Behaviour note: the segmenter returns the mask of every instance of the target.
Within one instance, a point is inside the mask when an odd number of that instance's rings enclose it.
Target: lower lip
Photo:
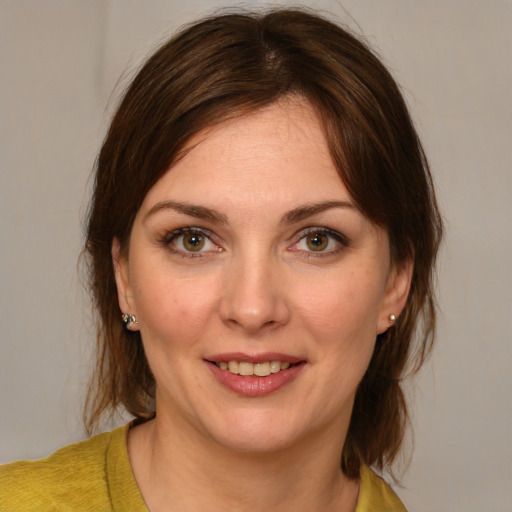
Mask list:
[[[251,397],[258,397],[265,396],[277,391],[294,380],[306,365],[304,361],[293,365],[287,369],[264,377],[252,376],[244,376],[232,373],[227,370],[222,370],[215,364],[208,362],[207,363],[213,374],[219,382],[232,391],[240,395]]]

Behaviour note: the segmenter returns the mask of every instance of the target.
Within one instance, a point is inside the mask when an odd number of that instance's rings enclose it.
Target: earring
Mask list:
[[[388,318],[389,321],[391,325],[395,324],[396,320],[396,316],[394,314],[390,314]]]
[[[123,323],[125,327],[125,328],[129,329],[131,327],[135,324],[139,324],[138,323],[135,316],[136,315],[124,313],[121,317]]]

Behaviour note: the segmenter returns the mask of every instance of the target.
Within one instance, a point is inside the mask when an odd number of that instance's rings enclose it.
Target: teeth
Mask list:
[[[260,363],[254,364],[254,375],[261,376],[266,376],[270,375],[270,363],[268,362],[262,362],[264,363]]]
[[[252,363],[246,362],[240,362],[239,365],[239,372],[237,372],[241,375],[249,376],[254,374],[254,366]]]
[[[281,362],[279,361],[271,361],[270,364],[270,369],[271,373],[276,373],[280,371],[281,369]]]
[[[291,366],[289,362],[276,360],[257,363],[253,363],[233,360],[234,361],[223,361],[216,363],[219,368],[223,370],[227,370],[232,373],[246,376],[250,376],[254,375],[264,377],[278,372],[287,369]]]

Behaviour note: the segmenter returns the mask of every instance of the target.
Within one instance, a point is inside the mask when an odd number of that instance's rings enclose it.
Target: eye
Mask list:
[[[181,242],[184,248],[188,251],[194,252],[198,252],[204,248],[206,239],[204,235],[198,233],[190,232],[192,233],[185,234],[180,236]]]
[[[191,228],[181,228],[169,234],[165,242],[168,247],[174,252],[184,255],[196,253],[198,255],[205,252],[218,251],[223,250],[211,240],[211,235],[202,230]]]
[[[328,236],[324,233],[315,233],[307,235],[304,240],[309,250],[316,251],[323,251],[327,248],[329,244],[329,240]]]
[[[326,255],[335,253],[348,246],[348,242],[345,236],[335,231],[325,228],[309,228],[309,229],[298,234],[299,240],[292,246],[291,250],[295,251],[299,251],[307,253],[318,253],[318,255]]]

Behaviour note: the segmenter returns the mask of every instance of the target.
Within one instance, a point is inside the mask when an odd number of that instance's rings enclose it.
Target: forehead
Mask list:
[[[191,139],[184,149],[183,155],[163,176],[148,193],[145,204],[171,199],[207,202],[220,198],[229,203],[239,200],[248,203],[260,203],[261,207],[270,202],[278,200],[300,201],[304,203],[322,200],[351,200],[349,195],[332,160],[324,133],[315,110],[305,101],[292,96],[250,114],[224,122],[212,128],[206,129]]]

